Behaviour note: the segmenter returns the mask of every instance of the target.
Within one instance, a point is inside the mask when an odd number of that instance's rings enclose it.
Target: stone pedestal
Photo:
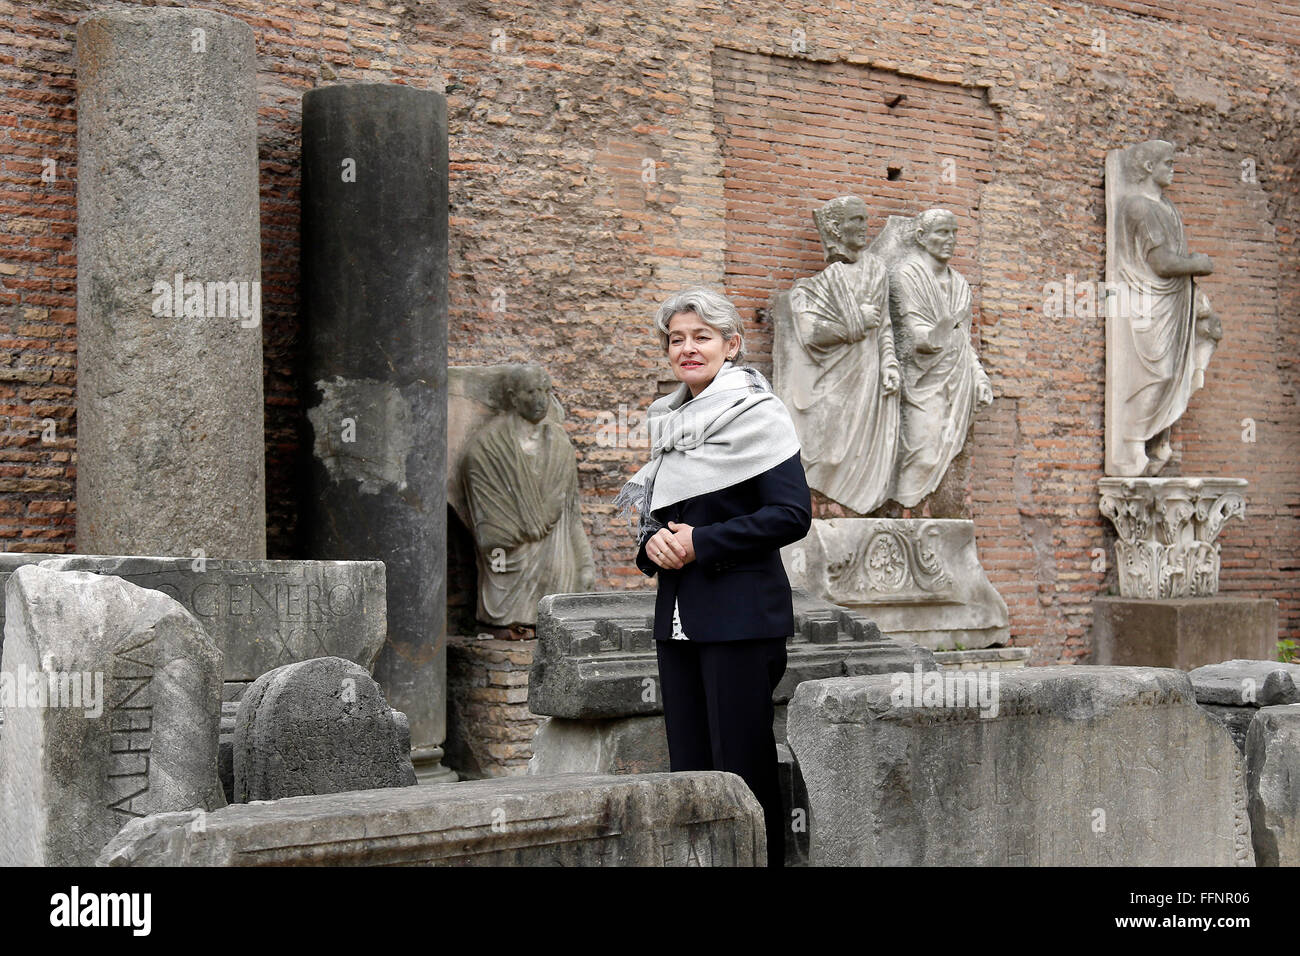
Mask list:
[[[611,774],[667,772],[671,769],[664,719],[662,715],[609,719],[575,720],[556,717],[543,718],[533,742],[533,754],[528,765],[528,774],[544,776],[561,773],[607,773]],[[784,713],[780,725],[784,728]]]
[[[302,257],[308,418],[312,427],[310,485],[303,502],[307,552],[316,558],[384,560],[387,568],[388,638],[373,671],[391,705],[409,717],[413,760],[421,782],[450,775],[438,768],[445,736],[446,375],[447,151],[445,99],[439,94],[400,85],[342,85],[309,90],[303,101]]]
[[[886,637],[914,642],[933,651],[961,647],[975,650],[1009,640],[1009,619],[1006,604],[988,581],[977,556],[973,521],[954,519],[862,519],[815,519],[806,538],[782,549],[782,558],[791,584],[822,600],[867,614]]]
[[[1093,635],[1094,663],[1191,669],[1234,659],[1268,659],[1276,656],[1277,626],[1277,602],[1271,599],[1215,597],[1168,600],[1145,600],[1103,596],[1093,599]]]
[[[1104,478],[1099,481],[1100,512],[1112,521],[1117,531],[1116,554],[1120,592],[1122,597],[1154,599],[1209,596],[1219,592],[1220,546],[1216,539],[1227,518],[1245,515],[1245,479],[1188,477],[1184,478]]]
[[[266,553],[256,65],[254,30],[238,19],[201,9],[147,8],[92,14],[80,20],[77,30],[78,138],[77,245],[77,544],[84,553],[190,555],[197,549],[214,558],[264,558]]]
[[[1253,864],[1243,759],[1221,726],[1197,706],[1188,675],[1167,669],[1069,666],[941,675],[943,687],[919,674],[911,681],[883,676],[810,681],[801,685],[789,706],[788,736],[809,795],[813,865],[1004,866],[1220,866]]]

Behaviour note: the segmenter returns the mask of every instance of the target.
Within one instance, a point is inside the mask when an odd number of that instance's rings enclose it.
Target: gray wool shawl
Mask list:
[[[651,447],[651,458],[624,486],[614,500],[618,515],[630,518],[633,510],[639,511],[638,543],[663,527],[650,513],[675,503],[735,485],[765,472],[801,450],[791,416],[760,371],[725,361],[712,382],[693,399],[685,382],[671,394],[655,401],[647,410],[647,426]]]

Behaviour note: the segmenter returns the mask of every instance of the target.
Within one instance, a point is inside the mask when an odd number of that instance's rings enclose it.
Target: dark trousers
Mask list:
[[[773,732],[774,709],[772,695],[787,666],[786,638],[710,643],[682,640],[656,641],[661,688],[672,771],[717,770],[735,773],[744,780],[763,808],[768,849],[768,866],[783,866],[785,821],[780,794],[776,748]]]

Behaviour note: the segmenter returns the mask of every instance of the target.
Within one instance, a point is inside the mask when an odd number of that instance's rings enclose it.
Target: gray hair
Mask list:
[[[740,335],[741,341],[736,356],[730,361],[737,366],[742,365],[745,355],[743,328],[741,317],[730,301],[724,296],[706,288],[693,288],[672,295],[660,305],[656,313],[654,323],[663,349],[667,351],[669,331],[668,326],[674,315],[683,312],[693,312],[707,325],[714,329],[724,340],[728,340],[734,335]]]

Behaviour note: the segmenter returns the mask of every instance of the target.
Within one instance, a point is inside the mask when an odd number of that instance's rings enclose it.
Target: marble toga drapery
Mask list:
[[[949,285],[945,291],[926,259],[909,255],[893,274],[894,322],[899,335],[903,375],[898,465],[893,498],[905,507],[913,507],[938,487],[950,463],[962,449],[976,407],[977,389],[989,383],[971,343],[971,295],[968,283],[957,271],[945,267]]]
[[[1125,387],[1113,419],[1118,441],[1129,444],[1146,441],[1174,424],[1185,411],[1191,395],[1200,385],[1211,352],[1213,343],[1197,339],[1194,286],[1191,275],[1157,276],[1147,259],[1155,248],[1168,247],[1186,258],[1188,251],[1181,215],[1168,199],[1135,194],[1124,198],[1119,207],[1117,277],[1125,290],[1115,317],[1118,342],[1112,356],[1112,376]]]
[[[790,294],[791,319],[805,361],[793,362],[788,375],[789,408],[802,446],[802,456],[809,486],[864,515],[876,509],[889,497],[898,437],[899,395],[882,393],[882,375],[888,368],[898,372],[889,312],[888,271],[879,258],[863,252],[856,262],[835,261],[817,275],[796,281]]]
[[[548,421],[540,423],[538,440],[527,437],[531,427],[511,413],[490,421],[466,452],[464,463],[465,491],[476,537],[479,584],[477,615],[482,622],[498,626],[517,624],[535,625],[539,598],[550,593],[575,593],[591,585],[593,561],[580,516],[576,465],[573,448],[561,426]]]

